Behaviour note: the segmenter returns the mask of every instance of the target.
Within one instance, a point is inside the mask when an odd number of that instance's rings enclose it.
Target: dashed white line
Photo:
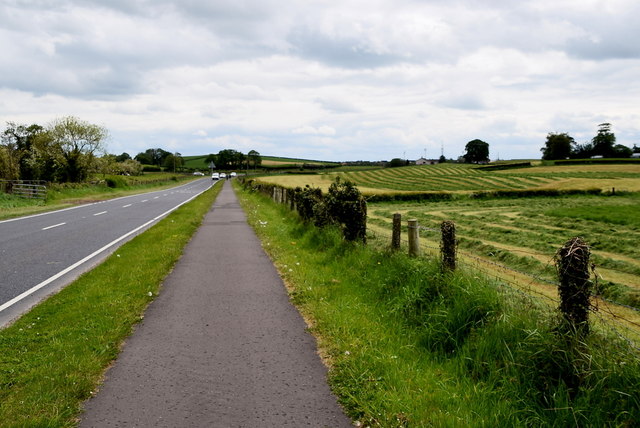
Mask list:
[[[95,216],[97,216],[107,213],[107,211],[103,211],[98,213],[92,214]]]
[[[46,230],[61,226],[66,224],[66,222],[61,223],[57,224],[42,228],[41,230]]]
[[[132,204],[129,204],[122,206],[122,208],[126,208],[132,206]]]
[[[159,197],[160,196],[156,196],[155,198],[154,196],[154,199],[158,199]]]
[[[148,201],[148,199],[143,200],[140,202],[144,202],[143,203]]]

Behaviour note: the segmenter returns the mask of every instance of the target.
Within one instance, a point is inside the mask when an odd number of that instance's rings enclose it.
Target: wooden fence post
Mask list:
[[[581,238],[577,237],[566,242],[556,255],[556,262],[559,278],[560,309],[570,331],[576,333],[581,339],[589,333],[588,314],[592,289],[592,285],[589,279],[589,263],[590,251],[588,246]]]
[[[441,252],[442,266],[443,270],[452,271],[456,270],[456,234],[454,221],[442,221],[441,228],[442,237],[441,244]]]
[[[408,222],[408,230],[409,252],[409,256],[420,256],[419,232],[419,228],[418,224],[417,219],[409,219]]]
[[[392,239],[391,246],[392,250],[399,250],[401,242],[401,213],[393,213],[393,224]]]

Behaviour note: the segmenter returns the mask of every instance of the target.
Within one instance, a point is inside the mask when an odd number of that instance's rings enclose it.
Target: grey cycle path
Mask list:
[[[105,381],[96,395],[85,403],[85,412],[81,416],[80,427],[348,427],[352,426],[328,388],[325,368],[317,354],[315,340],[306,330],[305,322],[289,301],[282,281],[249,224],[228,181],[173,271],[165,280],[160,294],[146,311],[144,319],[126,343],[120,356],[107,373]]]

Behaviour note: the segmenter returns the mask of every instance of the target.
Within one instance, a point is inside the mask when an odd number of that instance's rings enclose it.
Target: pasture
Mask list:
[[[354,182],[364,194],[431,192],[469,193],[486,191],[523,190],[577,190],[598,189],[609,192],[613,187],[618,191],[640,191],[640,164],[608,165],[580,165],[538,166],[523,168],[499,170],[484,170],[474,165],[445,163],[437,165],[413,166],[359,171],[333,172],[304,177],[294,176],[270,176],[261,178],[261,180],[290,188],[307,184],[326,190],[336,175]]]

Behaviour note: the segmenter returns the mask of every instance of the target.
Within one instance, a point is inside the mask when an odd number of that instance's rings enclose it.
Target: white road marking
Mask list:
[[[97,216],[107,213],[107,211],[103,211],[98,213],[92,214],[95,216]]]
[[[28,290],[1,305],[0,306],[0,312],[10,307],[20,301],[59,278],[70,272],[109,248],[153,223],[194,199],[202,193],[210,188],[210,186],[195,195],[140,226],[128,232],[89,255],[49,278],[45,280]],[[60,225],[50,226],[54,227],[62,225],[67,223],[61,223]]]
[[[132,206],[132,204],[126,204],[128,205],[124,205],[123,208],[126,208]]]
[[[64,223],[61,223],[46,227],[41,229],[42,231],[46,230],[61,226],[66,224],[66,222],[62,222]]]
[[[140,202],[144,202],[143,203],[148,201],[148,199],[143,200]]]
[[[159,197],[160,196],[156,196],[155,198],[154,196],[154,199],[158,199]]]

